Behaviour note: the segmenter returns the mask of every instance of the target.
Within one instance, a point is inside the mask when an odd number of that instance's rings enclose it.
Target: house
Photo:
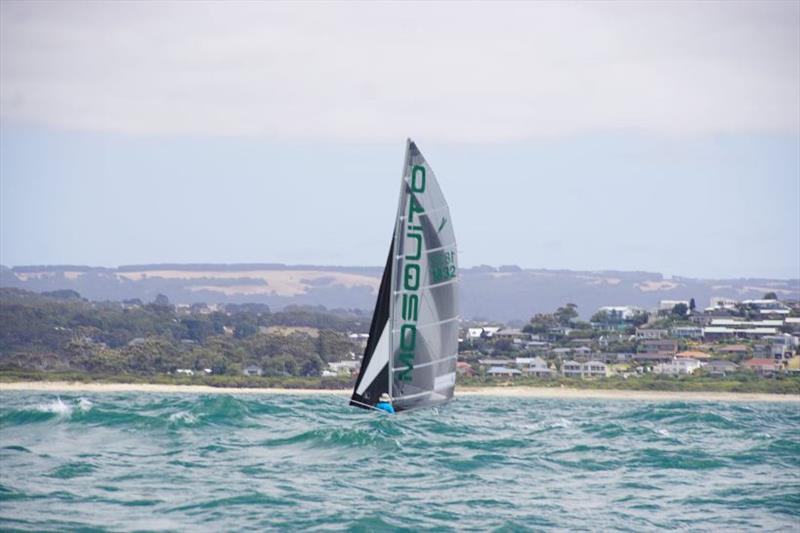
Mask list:
[[[740,344],[729,344],[727,345],[715,346],[714,351],[716,352],[729,355],[738,355],[743,356],[749,354],[749,349],[746,345]]]
[[[660,363],[654,366],[652,371],[657,374],[673,376],[688,375],[693,374],[695,370],[702,367],[703,363],[694,359],[688,358],[679,358],[675,357],[671,361]]]
[[[552,350],[553,355],[562,357],[567,355],[574,351],[570,348],[556,348]]]
[[[515,342],[521,342],[522,340],[526,340],[530,338],[530,335],[517,328],[504,328],[497,331],[494,335],[495,338],[509,340]]]
[[[479,365],[488,367],[495,366],[504,366],[511,365],[515,362],[511,359],[505,358],[485,358],[478,361]]]
[[[459,361],[456,365],[456,370],[458,375],[465,376],[474,376],[476,373],[469,363],[463,361]]]
[[[673,354],[660,352],[662,353],[644,352],[646,353],[639,353],[633,354],[633,359],[641,363],[660,362],[665,362],[669,361],[673,358]]]
[[[707,363],[705,368],[711,376],[722,377],[735,372],[738,370],[738,365],[730,361],[722,360],[715,360]]]
[[[742,365],[745,369],[751,370],[763,376],[770,375],[779,370],[780,366],[774,359],[760,358],[755,358],[745,361]]]
[[[264,373],[261,367],[256,365],[249,365],[243,370],[243,374],[247,376],[260,376]]]
[[[701,351],[693,350],[686,350],[688,351],[683,351],[676,354],[676,357],[683,358],[690,358],[700,360],[706,360],[711,358],[711,355]]]
[[[685,305],[688,311],[690,303],[688,300],[661,300],[659,303],[659,311],[671,311],[676,306],[681,304]]]
[[[588,361],[584,363],[580,363],[575,361],[566,361],[562,363],[562,374],[566,377],[579,377],[583,378],[604,377],[611,375],[610,369],[605,363],[598,361]]]
[[[328,365],[329,370],[336,373],[338,375],[347,375],[355,373],[360,367],[360,361],[356,360],[340,360],[342,361],[329,362]]]
[[[703,337],[703,328],[694,326],[680,326],[672,329],[672,336],[676,338],[691,339],[698,339]]]
[[[585,346],[581,346],[574,349],[573,353],[578,356],[587,357],[591,355],[592,351],[589,347]]]
[[[517,366],[521,369],[522,373],[526,375],[538,377],[548,377],[553,373],[545,360],[539,357],[534,357],[532,358],[517,358],[516,361]]]
[[[519,370],[502,366],[493,366],[487,371],[487,375],[494,377],[506,377],[511,378],[521,374]]]
[[[467,331],[467,338],[471,340],[479,339],[483,333],[483,328],[479,327],[474,327],[472,328],[468,328]]]
[[[569,360],[562,362],[562,375],[566,377],[582,377],[582,364],[578,362]]]
[[[777,335],[762,338],[770,344],[770,355],[777,360],[781,360],[790,359],[797,350],[800,343],[798,337],[785,333]]]
[[[786,371],[792,374],[800,374],[800,356],[795,356],[788,360],[784,362]]]
[[[672,339],[644,339],[639,344],[639,350],[643,352],[654,353],[660,353],[675,354],[678,350],[678,344],[676,340]]]
[[[607,377],[611,375],[610,369],[605,363],[598,361],[588,361],[582,365],[583,377]]]
[[[727,298],[723,297],[712,297],[710,300],[710,307],[705,310],[709,311],[718,310],[718,309],[735,310],[738,302],[734,299]]]
[[[661,329],[640,329],[636,328],[636,339],[659,339],[663,338],[667,336],[667,330]]]
[[[483,329],[483,333],[487,338],[491,338],[502,328],[498,326],[485,326],[481,329]]]
[[[175,371],[178,374],[182,374],[190,376],[194,376],[194,371],[191,369],[186,369],[180,368]]]

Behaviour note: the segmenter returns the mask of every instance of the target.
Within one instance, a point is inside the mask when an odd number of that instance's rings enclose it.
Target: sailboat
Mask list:
[[[406,147],[398,206],[388,256],[382,277],[364,354],[349,405],[372,409],[383,393],[389,393],[396,412],[442,404],[452,399],[455,385],[458,348],[457,255],[455,235],[449,209],[433,172],[415,143],[408,139]]]

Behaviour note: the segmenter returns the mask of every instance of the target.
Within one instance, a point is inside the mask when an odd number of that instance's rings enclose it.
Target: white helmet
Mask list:
[[[392,400],[388,393],[382,393],[379,399],[380,402],[389,403],[391,403]]]

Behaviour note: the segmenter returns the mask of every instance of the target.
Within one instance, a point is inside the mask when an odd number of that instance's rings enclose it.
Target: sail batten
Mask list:
[[[399,411],[440,404],[452,398],[455,382],[458,345],[457,250],[451,215],[434,173],[413,141],[409,140],[406,146],[400,194],[390,254],[382,280],[368,344],[353,394],[353,405],[366,404],[373,405],[383,391],[395,396],[395,409]],[[372,334],[381,338],[372,340]]]

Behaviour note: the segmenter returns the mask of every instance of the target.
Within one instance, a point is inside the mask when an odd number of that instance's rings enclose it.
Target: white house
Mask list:
[[[575,361],[569,360],[562,363],[562,372],[563,376],[568,377],[582,377],[582,364]]]
[[[683,375],[689,375],[693,374],[695,370],[702,367],[704,364],[697,360],[689,358],[673,358],[671,361],[657,364],[653,368],[653,373],[664,375],[676,376]]]
[[[520,357],[516,359],[516,364],[521,370],[523,374],[539,377],[549,377],[552,372],[545,360],[539,357]]]
[[[360,361],[356,360],[341,360],[343,361],[329,362],[328,364],[329,370],[338,374],[348,374],[352,373],[360,368]]]
[[[492,366],[487,372],[488,375],[494,377],[512,377],[522,374],[519,370],[501,366]]]

